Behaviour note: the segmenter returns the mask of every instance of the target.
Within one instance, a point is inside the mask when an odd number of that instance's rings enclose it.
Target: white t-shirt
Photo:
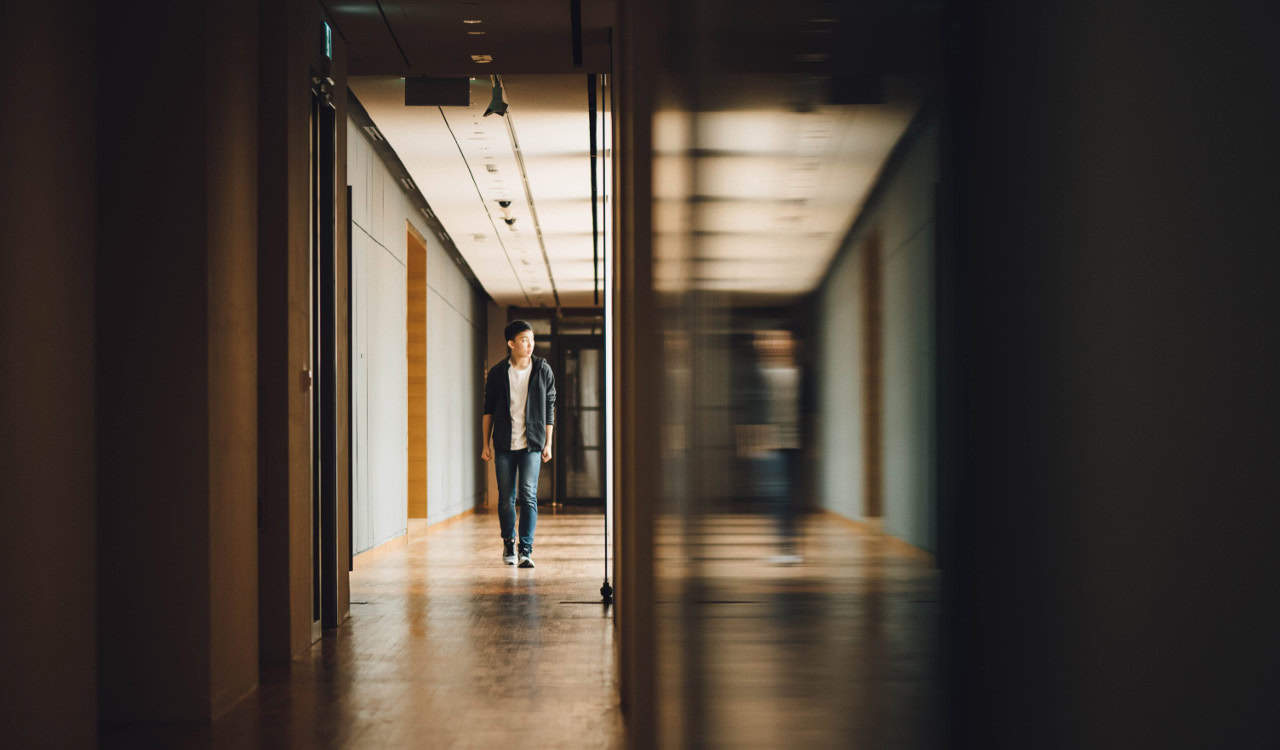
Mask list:
[[[526,409],[529,387],[529,381],[533,361],[523,369],[518,369],[513,365],[508,368],[511,427],[511,450],[522,450],[527,449],[526,421]]]
[[[761,370],[768,389],[769,403],[769,421],[775,427],[777,444],[775,447],[781,449],[796,449],[800,448],[799,411],[800,374],[798,367],[793,366],[766,366]]]

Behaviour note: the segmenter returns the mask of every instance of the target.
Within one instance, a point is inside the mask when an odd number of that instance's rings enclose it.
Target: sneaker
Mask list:
[[[515,542],[507,540],[503,544],[503,560],[506,565],[514,565],[516,562]]]
[[[518,567],[523,568],[534,568],[535,566],[532,556],[532,550],[521,550],[519,557],[519,562]]]

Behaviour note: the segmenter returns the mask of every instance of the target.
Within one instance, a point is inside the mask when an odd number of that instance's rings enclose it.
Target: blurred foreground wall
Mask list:
[[[963,5],[951,38],[951,139],[944,151],[944,192],[955,202],[946,217],[960,241],[939,279],[956,335],[943,337],[944,363],[961,377],[946,399],[946,456],[942,560],[953,659],[953,732],[963,747],[1275,747],[1280,739],[1275,707],[1280,687],[1280,611],[1274,606],[1280,503],[1280,397],[1276,365],[1280,228],[1275,212],[1280,156],[1280,49],[1272,41],[1280,22],[1274,4],[1261,2],[1150,4],[1092,1],[1041,3],[1033,14],[1016,1]]]

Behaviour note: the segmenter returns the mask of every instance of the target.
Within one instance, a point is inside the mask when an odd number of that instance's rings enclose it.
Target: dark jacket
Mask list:
[[[532,360],[525,417],[526,438],[529,450],[541,452],[546,444],[546,426],[554,424],[556,394],[554,375],[548,361],[533,355]],[[492,415],[493,427],[492,437],[495,450],[509,452],[511,444],[510,391],[508,373],[510,366],[509,357],[490,369],[486,379],[483,414]]]

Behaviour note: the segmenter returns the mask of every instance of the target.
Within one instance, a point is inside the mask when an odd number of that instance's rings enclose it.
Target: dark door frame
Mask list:
[[[312,80],[310,162],[310,250],[309,255],[311,338],[311,437],[312,459],[311,486],[312,638],[317,638],[321,629],[337,627],[339,617],[337,539],[337,414],[338,404],[337,381],[337,205],[337,111],[332,98],[333,80],[326,76],[317,76]]]

